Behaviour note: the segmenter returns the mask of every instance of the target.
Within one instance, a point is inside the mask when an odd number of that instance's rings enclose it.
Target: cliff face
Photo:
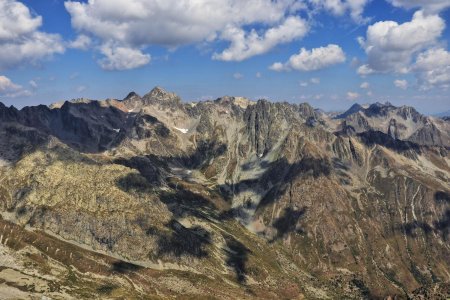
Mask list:
[[[449,270],[450,209],[448,123],[423,116],[413,109],[376,104],[368,108],[356,107],[334,119],[318,113],[307,104],[272,103],[264,100],[253,102],[242,98],[230,97],[199,103],[182,103],[175,94],[156,88],[143,97],[131,92],[124,100],[68,102],[52,109],[42,106],[18,110],[0,105],[0,165],[1,251],[15,263],[2,266],[0,274],[9,287],[28,286],[14,276],[4,279],[3,272],[18,272],[40,287],[20,292],[58,297],[89,298],[90,294],[102,298],[119,298],[125,295],[136,298],[204,295],[223,299],[250,298],[374,298],[395,295],[414,298],[426,295],[431,299],[448,294]],[[34,274],[27,266],[35,265]]]

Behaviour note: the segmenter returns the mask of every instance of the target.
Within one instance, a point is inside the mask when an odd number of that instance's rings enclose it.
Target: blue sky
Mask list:
[[[328,110],[343,110],[355,103],[369,103],[379,101],[389,101],[397,105],[412,105],[427,114],[450,110],[450,56],[448,45],[449,38],[450,0],[281,0],[277,1],[263,0],[240,1],[236,0],[106,0],[74,1],[52,0],[28,1],[0,0],[0,50],[0,102],[18,107],[29,105],[45,104],[82,97],[94,99],[116,98],[121,100],[131,90],[143,95],[157,85],[177,93],[186,101],[213,99],[225,95],[244,96],[252,99],[267,98],[274,101],[307,102],[316,107]]]

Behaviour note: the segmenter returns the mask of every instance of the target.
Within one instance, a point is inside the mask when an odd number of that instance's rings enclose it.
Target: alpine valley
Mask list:
[[[450,296],[450,119],[424,116],[411,107],[377,103],[365,106],[355,104],[345,113],[325,113],[306,104],[254,101],[239,97],[223,97],[213,101],[185,103],[176,95],[157,87],[142,97],[132,92],[123,100],[110,99],[101,101],[82,99],[18,109],[0,105],[0,294],[9,298],[28,299],[375,299],[446,299]]]

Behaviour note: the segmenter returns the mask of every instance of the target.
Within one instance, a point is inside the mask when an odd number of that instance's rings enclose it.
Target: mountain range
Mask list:
[[[356,104],[342,114],[328,114],[309,105],[262,100],[254,101],[240,97],[224,97],[211,101],[185,103],[175,94],[157,87],[143,96],[132,92],[122,100],[112,99],[100,101],[82,99],[18,109],[0,104],[0,246],[0,294],[18,298],[47,296],[52,299],[153,299],[178,297],[190,299],[392,299],[444,299],[450,296],[450,119],[422,115],[412,107],[379,103],[363,106]]]
[[[436,117],[445,118],[445,117],[449,118],[450,116],[450,110],[443,112],[435,115]]]

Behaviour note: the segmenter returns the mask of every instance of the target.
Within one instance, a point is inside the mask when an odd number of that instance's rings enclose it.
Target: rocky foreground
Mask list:
[[[40,299],[43,295],[52,299],[153,299],[177,297],[191,299],[380,299],[391,296],[400,299],[447,299],[450,295],[450,120],[423,116],[412,107],[396,107],[389,104],[355,105],[343,114],[326,114],[305,104],[274,103],[263,100],[255,102],[243,98],[225,97],[212,101],[185,104],[175,94],[156,88],[142,97],[132,92],[123,100],[94,101],[82,99],[46,106],[26,107],[21,110],[0,105],[0,299]]]

